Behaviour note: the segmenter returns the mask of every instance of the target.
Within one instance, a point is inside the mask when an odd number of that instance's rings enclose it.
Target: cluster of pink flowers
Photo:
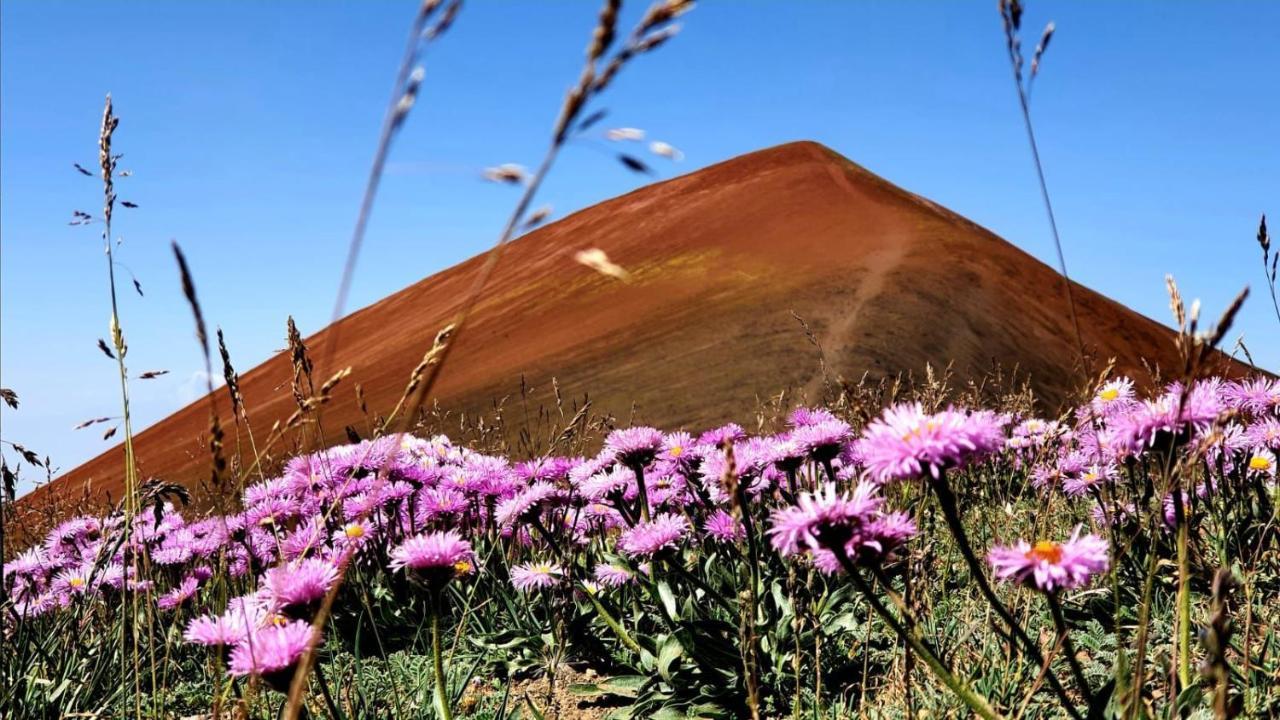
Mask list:
[[[1093,499],[1119,480],[1132,458],[1207,442],[1204,461],[1218,472],[1242,472],[1252,481],[1274,484],[1280,440],[1280,381],[1201,381],[1189,388],[1171,386],[1152,399],[1139,399],[1129,379],[1110,381],[1066,422],[949,407],[932,413],[917,403],[892,406],[859,433],[827,410],[797,409],[779,434],[752,437],[733,423],[695,435],[638,427],[613,431],[595,457],[551,457],[520,463],[459,447],[445,438],[390,437],[332,448],[292,459],[278,476],[245,488],[238,513],[189,521],[171,505],[136,516],[127,529],[121,517],[70,519],[4,567],[4,582],[12,599],[5,624],[32,620],[79,602],[108,601],[124,589],[152,592],[161,611],[185,615],[187,640],[226,652],[232,674],[269,675],[286,671],[315,637],[308,624],[351,566],[402,577],[431,592],[486,572],[472,544],[502,542],[517,560],[501,578],[528,593],[583,587],[598,593],[640,582],[664,563],[683,562],[689,552],[734,552],[747,538],[744,511],[765,518],[772,546],[782,556],[804,556],[825,574],[882,562],[916,534],[910,517],[888,509],[881,490],[889,483],[918,479],[935,483],[999,454],[1043,491]],[[1079,587],[1108,566],[1106,547],[1094,536],[1078,532],[1067,542],[1018,543],[989,553],[997,576],[1050,591]],[[219,609],[205,591],[216,569],[254,589]],[[1184,513],[1167,497],[1171,517],[1187,516],[1214,485],[1204,484],[1181,496]],[[135,577],[132,560],[145,554],[157,572],[150,578]],[[1122,521],[1123,505],[1094,517],[1099,527]]]

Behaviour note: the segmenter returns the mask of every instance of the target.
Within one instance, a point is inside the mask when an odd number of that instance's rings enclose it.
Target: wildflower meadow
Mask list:
[[[1054,420],[1014,410],[898,402],[859,422],[841,409],[796,408],[776,433],[749,433],[732,424],[695,434],[636,426],[611,430],[593,456],[516,459],[471,449],[444,436],[394,435],[294,457],[279,475],[245,486],[232,513],[195,516],[162,497],[127,521],[120,513],[69,519],[5,565],[6,705],[18,716],[40,716],[50,704],[108,707],[137,684],[144,714],[213,708],[272,717],[292,692],[306,698],[292,713],[334,717],[552,717],[579,703],[613,717],[949,716],[1166,717],[1217,710],[1261,716],[1276,712],[1276,451],[1280,449],[1280,382],[1264,377],[1230,381],[1209,377],[1141,397],[1127,378],[1110,379],[1087,403]],[[139,644],[140,667],[119,666],[121,631],[144,620],[128,637]]]

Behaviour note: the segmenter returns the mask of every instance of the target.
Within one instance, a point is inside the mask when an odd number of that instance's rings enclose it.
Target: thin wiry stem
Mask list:
[[[590,99],[602,92],[625,64],[638,55],[656,48],[674,35],[675,29],[669,22],[693,3],[689,0],[671,0],[651,6],[623,48],[614,56],[600,75],[596,74],[597,63],[603,58],[613,40],[620,0],[605,0],[588,52],[587,62],[577,85],[569,91],[561,107],[548,148],[538,168],[511,214],[497,243],[487,256],[450,328],[452,336],[440,350],[435,363],[430,365],[397,424],[396,436],[402,436],[410,428],[424,400],[432,391],[447,360],[506,248],[520,226],[534,198]],[[286,718],[297,718],[307,670],[314,657],[314,648],[309,648],[299,662],[290,690]],[[325,624],[343,579],[341,575],[324,599],[313,623],[318,632]],[[447,27],[460,4],[459,0],[455,0],[436,27]],[[435,6],[437,0],[428,0],[424,7]]]
[[[350,242],[331,317],[331,331],[326,349],[331,351],[338,346],[339,326],[334,324],[343,314],[367,227],[391,145],[416,97],[418,83],[421,79],[420,71],[415,75],[415,64],[426,43],[439,35],[437,31],[425,37],[427,24],[441,0],[424,0],[413,21],[383,121],[377,145]],[[461,2],[457,0],[445,14],[450,21]]]
[[[968,681],[952,672],[929,645],[912,628],[915,623],[908,618],[906,627],[882,602],[841,547],[835,547],[834,553],[845,572],[872,608],[888,626],[922,658],[938,681],[950,690],[976,714],[987,720],[999,720],[1000,716],[983,697],[975,692]]]
[[[1076,656],[1074,644],[1071,639],[1060,600],[1054,592],[1047,592],[1046,596],[1059,638],[1076,682],[1087,703],[1092,707],[1093,701],[1093,693]]]
[[[112,150],[112,136],[120,120],[114,115],[111,94],[105,100],[99,143],[99,156],[104,192],[103,240],[107,264],[111,310],[110,329],[120,384],[124,438],[124,477],[125,483],[123,505],[125,513],[124,527],[127,541],[137,509],[137,477],[132,432],[127,367],[125,363],[126,345],[120,323],[112,241],[112,221],[116,197],[114,189],[114,172],[117,159]],[[139,648],[137,634],[134,630],[138,609],[137,592],[126,582],[124,586],[125,606],[132,609],[127,616],[129,620],[122,624],[122,639],[128,643],[134,663],[133,667],[135,711],[141,715],[141,690],[138,663]],[[130,553],[130,566],[137,574],[137,555]]]
[[[945,474],[929,484],[938,498],[946,523],[969,570],[972,578],[978,586],[981,593],[1034,662],[1043,666],[1046,662],[1037,644],[1030,638],[1017,620],[995,593],[986,577],[984,568],[974,553],[960,517],[956,497],[949,487]],[[1081,716],[1055,674],[1049,671],[1046,678],[1063,708],[1074,718],[1078,720]]]
[[[1029,88],[1024,84],[1022,74],[1022,59],[1020,51],[1020,41],[1017,35],[1018,25],[1017,19],[1005,15],[1005,30],[1012,71],[1023,121],[1026,130],[1043,202],[1046,210],[1055,247],[1059,268],[1063,278],[1066,299],[1077,347],[1084,371],[1089,374],[1089,364],[1077,312],[1071,280],[1068,271],[1063,248],[1047,184],[1029,109]],[[1003,13],[1007,9],[1003,1],[1000,5]]]

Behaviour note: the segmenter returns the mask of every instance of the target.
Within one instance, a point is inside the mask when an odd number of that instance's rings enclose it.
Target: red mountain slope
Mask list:
[[[831,373],[853,378],[952,365],[959,377],[982,375],[995,361],[1030,374],[1033,387],[1051,404],[1063,400],[1081,381],[1060,278],[1052,269],[970,221],[893,185],[815,143],[799,142],[759,151],[601,203],[522,237],[511,245],[442,377],[437,396],[449,408],[483,410],[496,397],[518,392],[522,374],[535,387],[548,388],[554,375],[566,397],[589,392],[596,408],[628,418],[634,403],[639,418],[655,425],[696,427],[751,416],[758,399],[786,388],[815,390],[820,380],[816,351],[805,339],[792,311],[806,319],[821,340]],[[479,256],[421,281],[341,320],[341,344],[333,360],[317,357],[317,384],[341,366],[355,369],[322,414],[326,441],[344,442],[344,425],[363,423],[350,385],[361,383],[371,413],[387,412],[400,397],[411,370],[455,311],[484,256]],[[1171,330],[1079,285],[1075,293],[1086,342],[1099,358],[1117,357],[1119,370],[1145,378],[1141,358],[1168,368],[1175,361]],[[190,483],[207,475],[207,403],[199,400],[138,435],[135,446],[143,475]],[[293,411],[290,359],[282,353],[244,374],[240,383],[259,439]],[[120,495],[122,454],[118,447],[84,464],[27,498],[78,495],[91,482],[91,493]],[[600,275],[572,261],[574,251],[597,246],[635,276],[630,285]],[[305,341],[316,353],[325,347],[326,329]],[[217,397],[223,419],[230,415],[224,390]]]

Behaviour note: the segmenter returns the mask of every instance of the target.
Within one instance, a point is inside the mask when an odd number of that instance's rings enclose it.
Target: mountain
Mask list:
[[[443,408],[480,413],[504,396],[519,396],[522,382],[537,389],[529,404],[548,402],[553,376],[565,398],[590,394],[594,409],[664,427],[698,428],[732,419],[749,422],[761,399],[787,388],[815,395],[823,383],[818,351],[796,318],[803,318],[819,341],[829,374],[854,380],[950,366],[959,378],[982,376],[996,363],[1029,376],[1031,385],[1052,411],[1083,383],[1060,275],[982,227],[923,198],[902,190],[820,145],[799,141],[745,155],[590,207],[519,238],[510,245],[443,374],[436,395]],[[345,443],[345,426],[367,427],[352,387],[358,382],[370,413],[387,413],[401,396],[411,371],[458,308],[485,256],[481,255],[422,280],[305,339],[315,356],[317,385],[340,367],[354,368],[322,412],[324,440]],[[1078,284],[1074,292],[1085,342],[1095,358],[1117,358],[1117,371],[1146,379],[1143,361],[1167,368],[1176,364],[1172,330]],[[208,475],[208,403],[201,399],[142,432],[135,439],[141,473],[191,485]],[[258,441],[295,409],[290,358],[283,352],[242,375],[240,384]],[[118,447],[65,474],[27,498],[28,508],[54,497],[121,495],[122,452]],[[628,284],[574,262],[575,251],[598,247],[633,276]],[[324,358],[327,335],[341,328],[336,358]],[[224,424],[231,422],[226,391],[215,394]]]

